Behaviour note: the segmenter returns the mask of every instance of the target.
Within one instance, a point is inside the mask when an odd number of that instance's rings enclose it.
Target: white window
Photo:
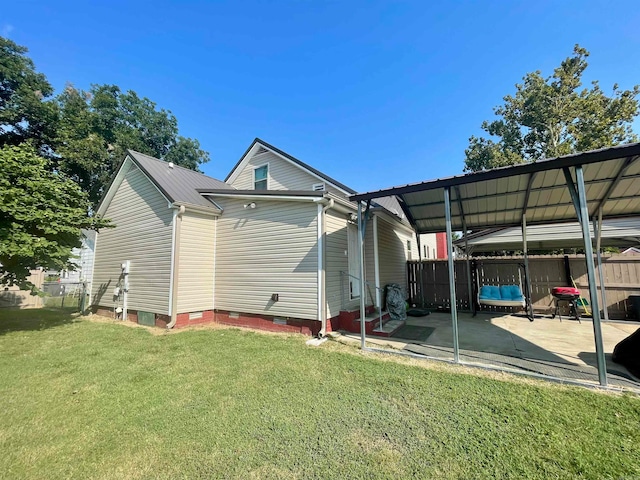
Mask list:
[[[312,190],[315,191],[325,191],[325,183],[317,183],[312,185]]]
[[[268,164],[262,166],[254,168],[254,190],[268,190]]]

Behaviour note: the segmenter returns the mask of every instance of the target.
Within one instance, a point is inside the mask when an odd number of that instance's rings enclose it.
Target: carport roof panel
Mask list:
[[[550,225],[543,225],[527,226],[527,243],[529,251],[580,247],[584,247],[581,227],[578,222],[569,222]],[[468,234],[467,238],[462,238],[453,242],[457,246],[464,249],[466,245],[473,253],[490,252],[505,250],[521,250],[523,245],[522,230],[518,227],[501,227],[484,230]],[[630,218],[606,219],[602,222],[601,245],[606,246],[627,247],[640,245],[640,217],[628,217]],[[593,237],[593,223],[590,221],[589,228]]]
[[[575,220],[576,214],[566,183],[563,167],[583,166],[589,213],[594,216],[603,201],[603,217],[640,215],[640,162],[636,161],[640,153],[640,142],[525,164],[501,168],[354,195],[350,198],[355,201],[364,201],[391,195],[398,196],[400,203],[411,222],[419,233],[445,231],[444,206],[444,189],[450,187],[451,197],[452,229],[462,230],[465,222],[468,230],[505,226],[520,225],[526,202],[527,224],[557,223]]]

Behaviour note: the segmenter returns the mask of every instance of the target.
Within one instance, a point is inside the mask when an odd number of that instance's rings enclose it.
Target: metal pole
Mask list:
[[[468,232],[466,226],[466,221],[463,229],[463,233],[465,240],[465,258],[467,278],[467,283],[469,303],[469,308],[471,312],[475,314],[475,302],[473,296],[472,284],[471,275],[470,262],[467,236]]]
[[[585,258],[586,262],[590,295],[592,306],[592,314],[596,353],[598,370],[600,385],[607,386],[607,375],[600,319],[600,312],[598,304],[598,296],[595,278],[594,263],[592,245],[589,229],[589,215],[587,205],[583,171],[582,166],[576,166],[575,169],[580,209],[580,221],[582,229],[585,251]]]
[[[450,193],[449,187],[444,188],[445,217],[446,219],[446,230],[448,257],[449,284],[450,290],[450,300],[452,324],[452,328],[454,355],[454,362],[459,364],[459,347],[458,332],[457,313],[456,296],[453,251],[451,216]]]
[[[525,278],[527,293],[528,312],[530,321],[534,320],[532,300],[532,291],[530,281],[530,277],[528,257],[527,230],[526,218],[526,214],[522,214],[522,228],[523,246],[524,260]]]
[[[599,276],[600,288],[600,294],[602,301],[602,307],[605,321],[609,321],[608,306],[606,295],[606,289],[603,269],[602,266],[601,245],[602,223],[602,209],[599,209],[597,222],[595,217],[593,221],[594,227],[594,234],[596,238],[596,252],[597,268]]]
[[[424,307],[424,299],[422,293],[422,284],[421,286],[422,278],[422,261],[423,263],[422,254],[422,247],[420,239],[420,236],[417,232],[415,233],[418,251],[418,263],[416,271],[414,271],[414,280],[416,287],[415,293],[418,298],[418,289],[420,290],[419,297],[421,299],[420,302],[421,307]],[[412,296],[412,301],[417,302],[416,298]]]
[[[358,248],[360,284],[360,315],[361,337],[361,348],[366,349],[366,322],[365,292],[364,269],[364,238],[365,234],[362,210],[362,205],[358,203],[357,213],[358,235]]]

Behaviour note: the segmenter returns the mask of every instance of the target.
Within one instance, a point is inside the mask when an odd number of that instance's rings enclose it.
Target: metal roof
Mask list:
[[[241,164],[245,158],[256,144],[258,144],[284,157],[293,163],[323,179],[327,182],[334,185],[348,194],[356,194],[357,192],[351,188],[300,160],[259,138],[255,138],[254,140],[231,170],[225,179],[225,182],[229,181],[234,172]],[[409,224],[403,211],[395,196],[389,196],[385,198],[378,198],[375,203],[389,213],[396,216],[398,221],[407,225]]]
[[[527,243],[529,251],[565,248],[584,248],[581,225],[577,222],[546,225],[527,226]],[[508,250],[522,250],[523,246],[522,231],[520,227],[503,227],[484,230],[468,234],[466,240],[470,251],[475,253]],[[607,246],[626,247],[640,245],[640,217],[606,219],[602,221],[601,246]],[[453,242],[459,248],[465,249],[465,237]],[[593,223],[589,224],[592,238],[593,236]]]
[[[133,160],[158,187],[171,202],[182,203],[214,208],[210,201],[203,197],[196,189],[235,190],[231,186],[221,181],[198,172],[175,165],[171,168],[168,162],[128,149],[128,154]]]
[[[465,222],[468,230],[519,225],[525,212],[528,225],[566,222],[576,219],[576,214],[566,182],[565,169],[582,165],[584,174],[588,210],[591,217],[602,206],[603,217],[615,217],[640,215],[640,162],[636,161],[640,153],[640,142],[525,164],[484,171],[354,195],[349,198],[355,201],[365,201],[393,195],[397,196],[403,209],[409,220],[419,233],[425,233],[445,231],[444,189],[449,187],[451,196],[452,230],[463,230]]]

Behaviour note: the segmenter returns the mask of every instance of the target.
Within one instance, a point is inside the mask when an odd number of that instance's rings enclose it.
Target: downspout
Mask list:
[[[321,275],[319,288],[321,293],[319,296],[322,302],[320,311],[321,313],[321,329],[318,336],[321,338],[326,336],[327,324],[327,310],[326,287],[326,212],[335,205],[334,199],[330,198],[325,206],[321,209],[321,225],[320,238],[321,244],[318,249],[319,254],[321,257],[319,260],[319,265],[321,269]]]
[[[373,239],[374,261],[374,279],[376,292],[375,299],[376,305],[378,309],[378,313],[382,311],[382,304],[380,280],[379,250],[378,235],[378,215],[374,213],[373,220]]]
[[[171,297],[171,319],[169,324],[165,328],[170,329],[174,327],[177,321],[177,307],[178,285],[179,274],[178,269],[179,265],[180,239],[180,233],[182,220],[182,216],[185,211],[185,206],[181,204],[175,218],[175,239],[173,251],[173,263],[172,267],[173,273],[173,277],[171,280],[172,288],[170,293]]]

